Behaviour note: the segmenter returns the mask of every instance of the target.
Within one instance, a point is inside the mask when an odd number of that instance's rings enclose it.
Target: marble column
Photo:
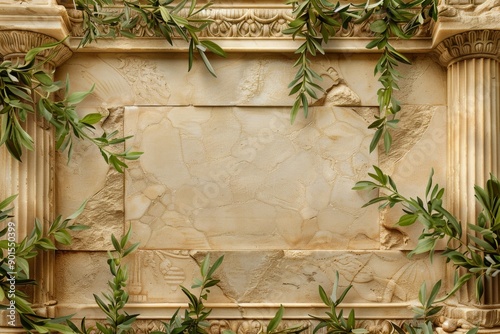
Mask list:
[[[448,118],[448,193],[449,207],[462,223],[465,231],[467,230],[467,222],[475,224],[479,208],[474,197],[474,184],[484,187],[491,173],[496,176],[500,175],[499,133],[500,129],[500,63],[500,30],[473,30],[454,35],[442,41],[436,48],[440,63],[447,68]],[[459,304],[474,305],[478,312],[466,311],[464,307],[462,314],[456,316],[465,321],[486,327],[500,327],[500,320],[479,310],[500,308],[500,279],[486,279],[485,284],[485,292],[480,307],[475,297],[474,285],[470,284],[460,291]]]
[[[5,147],[0,147],[0,200],[14,194],[18,195],[15,201],[12,221],[16,222],[18,240],[22,239],[32,231],[36,217],[41,221],[46,230],[55,217],[54,182],[55,155],[53,131],[44,120],[31,113],[23,126],[35,143],[33,151],[24,150],[21,163],[11,156]],[[56,39],[36,32],[15,30],[0,30],[0,54],[3,59],[22,63],[26,52],[35,47],[56,41]],[[38,284],[33,294],[33,304],[38,308],[41,314],[49,312],[45,307],[54,297],[54,252],[42,252],[34,260],[30,267],[31,277],[37,280]],[[44,69],[49,73],[53,72],[57,66],[69,58],[72,53],[66,45],[59,45],[55,49],[38,54],[40,62],[50,55],[50,60],[44,64]]]

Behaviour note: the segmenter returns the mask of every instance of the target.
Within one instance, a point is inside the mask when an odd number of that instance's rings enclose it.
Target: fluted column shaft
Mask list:
[[[5,147],[0,147],[0,200],[16,194],[18,195],[14,203],[13,220],[16,224],[16,232],[18,242],[30,234],[35,224],[35,218],[38,218],[47,232],[49,223],[55,219],[55,193],[54,174],[55,163],[54,132],[43,119],[35,114],[29,114],[27,120],[22,126],[34,141],[34,150],[24,150],[21,163],[11,156]],[[0,54],[4,60],[10,60],[14,63],[23,61],[25,53],[30,49],[56,40],[46,35],[27,31],[0,31]],[[38,283],[33,294],[33,305],[40,306],[54,298],[54,252],[40,252],[30,266],[30,276],[35,279]],[[62,45],[55,50],[58,54],[44,65],[47,73],[51,73],[57,64],[67,59],[71,54],[68,48]],[[49,53],[41,53],[41,57],[47,56]]]
[[[499,90],[500,66],[497,60],[486,58],[473,58],[455,62],[448,67],[448,120],[449,128],[448,132],[449,140],[449,195],[451,199],[451,209],[463,223],[475,223],[479,208],[474,197],[474,184],[484,187],[490,173],[499,175],[499,161],[500,157],[498,153],[499,129]],[[486,286],[485,304],[499,303],[498,288],[498,281],[489,281],[490,286]],[[469,295],[470,299],[474,298],[473,291]]]
[[[463,224],[464,232],[467,231],[467,223],[475,224],[480,209],[474,197],[474,184],[484,187],[491,173],[496,176],[500,175],[499,133],[500,129],[500,74],[499,53],[500,31],[483,30],[481,31],[470,31],[455,35],[443,41],[437,48],[441,63],[447,67],[448,103],[448,199],[451,210]],[[486,279],[483,305],[500,304],[499,279]],[[475,292],[471,283],[460,292],[459,301],[466,304],[475,304]]]

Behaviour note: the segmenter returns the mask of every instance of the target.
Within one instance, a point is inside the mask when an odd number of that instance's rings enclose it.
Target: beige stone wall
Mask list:
[[[172,47],[140,26],[137,39],[102,40],[84,49],[77,48],[82,33],[80,13],[53,0],[0,1],[0,49],[3,55],[26,52],[29,42],[71,35],[64,48],[66,62],[55,70],[57,79],[71,78],[71,91],[85,91],[95,84],[94,92],[77,109],[81,115],[98,112],[104,116],[95,132],[117,130],[132,137],[125,147],[145,154],[121,175],[105,164],[96,148],[83,143],[76,143],[71,161],[60,155],[43,165],[45,183],[41,191],[51,198],[43,217],[72,213],[85,199],[89,202],[78,221],[92,227],[75,235],[74,243],[39,262],[37,276],[42,283],[37,302],[46,305],[46,315],[76,314],[76,318],[102,319],[92,294],[105,290],[110,276],[106,262],[112,232],[119,237],[129,225],[133,228],[132,242],[140,242],[140,249],[129,258],[129,313],[141,313],[139,332],[146,333],[187,302],[178,285],[189,286],[198,273],[200,260],[209,253],[213,260],[222,254],[226,258],[218,273],[221,283],[212,289],[208,305],[213,308],[211,334],[229,327],[239,333],[258,333],[282,303],[286,308],[285,318],[292,323],[310,321],[309,314],[320,315],[325,311],[317,291],[320,284],[330,293],[336,271],[340,271],[340,287],[353,285],[343,307],[355,309],[361,326],[388,334],[387,320],[409,319],[421,283],[442,280],[448,290],[453,276],[441,259],[405,256],[415,246],[420,227],[395,228],[400,208],[389,211],[361,205],[377,194],[351,191],[356,181],[366,179],[372,165],[378,165],[395,180],[401,193],[421,197],[432,167],[435,181],[451,190],[446,197],[453,211],[464,223],[476,213],[471,185],[486,178],[489,172],[499,173],[500,160],[496,148],[498,128],[499,33],[497,3],[493,1],[449,1],[442,4],[440,22],[426,26],[410,41],[394,40],[394,45],[412,60],[413,66],[400,66],[403,76],[397,96],[404,108],[389,156],[381,148],[370,154],[368,149],[373,132],[367,129],[378,109],[377,92],[379,85],[372,71],[379,55],[364,48],[370,37],[366,26],[344,29],[324,47],[328,54],[314,59],[314,68],[323,78],[321,84],[327,93],[312,103],[309,117],[300,116],[290,125],[289,113],[293,100],[287,87],[295,74],[293,67],[297,43],[280,32],[291,17],[290,9],[279,1],[218,1],[208,15],[215,20],[204,36],[214,39],[228,51],[227,59],[210,57],[218,77],[211,77],[200,61],[187,73],[186,45],[176,39]],[[447,307],[444,313],[466,329],[469,320],[498,331],[500,323],[494,315],[499,283],[493,282],[486,293],[491,303],[483,310]],[[36,161],[22,170],[29,182],[7,178],[0,185],[2,193],[14,188],[23,194],[21,204],[31,203],[30,184],[37,184],[40,162]],[[472,293],[464,287],[457,301],[470,306]],[[47,145],[48,156],[53,158],[53,148]],[[18,167],[3,166],[9,173]],[[39,214],[32,210],[27,217]]]
[[[105,259],[110,233],[120,233],[124,226],[133,225],[133,240],[142,244],[131,262],[131,300],[142,315],[152,317],[161,308],[173,309],[186,300],[177,285],[187,285],[198,275],[197,262],[208,252],[214,257],[224,254],[225,260],[219,274],[222,282],[210,297],[218,318],[270,316],[279,304],[284,304],[290,316],[305,319],[312,309],[321,312],[318,284],[330,291],[337,269],[340,273],[342,286],[355,285],[345,301],[356,307],[361,318],[412,316],[406,304],[415,298],[420,285],[424,280],[435,281],[445,276],[442,261],[432,264],[425,258],[408,259],[402,250],[412,249],[419,229],[393,228],[398,210],[390,214],[379,213],[376,206],[360,208],[373,194],[350,190],[357,181],[364,179],[374,163],[392,174],[406,193],[422,192],[432,166],[438,182],[444,183],[446,174],[445,71],[428,57],[415,55],[413,68],[403,68],[407,76],[399,95],[404,107],[401,129],[392,154],[369,152],[369,145],[373,132],[367,128],[377,110],[376,91],[379,87],[371,72],[377,56],[333,53],[316,60],[315,66],[324,79],[322,83],[328,93],[312,109],[308,119],[300,115],[292,126],[289,119],[290,99],[287,86],[294,74],[293,55],[286,53],[230,53],[227,59],[212,59],[219,78],[210,77],[200,63],[188,74],[185,55],[82,53],[75,56],[58,69],[58,74],[80,78],[73,84],[73,90],[82,90],[96,82],[95,92],[82,104],[81,113],[100,112],[108,116],[103,123],[105,129],[123,129],[125,135],[135,136],[126,143],[128,148],[145,152],[140,160],[131,162],[124,176],[113,171],[102,162],[98,152],[82,145],[77,148],[70,163],[60,155],[57,170],[58,209],[68,213],[86,198],[91,199],[80,221],[91,226],[90,230],[78,234],[72,247],[57,254],[58,300],[61,309],[83,308],[90,316],[94,310],[92,293],[104,287],[107,276]]]

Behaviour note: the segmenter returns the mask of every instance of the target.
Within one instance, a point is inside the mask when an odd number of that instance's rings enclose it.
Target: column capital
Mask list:
[[[435,49],[437,54],[439,63],[445,67],[453,63],[464,59],[477,58],[488,58],[498,60],[500,57],[500,30],[471,30],[465,32],[459,33],[445,39],[439,43]]]
[[[71,24],[65,7],[57,4],[56,0],[31,0],[27,1],[19,0],[0,0],[0,31],[33,31],[43,35],[49,36],[57,40],[61,40],[69,35]],[[0,38],[0,45],[4,47],[5,42]]]
[[[13,59],[21,57],[22,58],[27,52],[33,48],[38,47],[44,44],[58,42],[55,38],[39,33],[31,31],[15,30],[0,30],[0,57],[7,59]],[[71,57],[72,53],[69,47],[63,44],[60,44],[54,48],[40,52],[39,56],[46,59],[49,58],[49,63],[55,68]]]
[[[500,6],[500,2],[493,0],[442,0],[439,6],[439,19],[434,26],[432,34],[432,45],[436,46],[449,37],[469,31],[492,30],[500,30],[500,11],[498,10]]]

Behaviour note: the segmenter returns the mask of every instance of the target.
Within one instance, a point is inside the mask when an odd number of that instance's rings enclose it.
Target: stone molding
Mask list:
[[[210,325],[207,331],[210,334],[221,334],[225,330],[229,329],[238,334],[255,334],[264,333],[269,321],[260,319],[231,319],[229,320],[215,319],[210,321]],[[373,319],[375,320],[358,320],[355,326],[367,329],[370,333],[385,334],[389,334],[393,332],[391,322],[402,327],[404,320]],[[277,330],[288,328],[297,327],[307,327],[300,333],[307,334],[312,334],[317,322],[317,321],[310,319],[283,320]],[[159,320],[144,320],[140,319],[134,324],[134,328],[137,334],[146,334],[156,330],[162,330],[163,326]],[[325,329],[321,329],[318,333],[326,333]]]
[[[265,332],[265,329],[269,321],[257,319],[233,320],[221,320],[218,319],[210,321],[210,325],[207,330],[209,334],[220,334],[225,330],[229,330],[229,329],[238,334],[256,334]],[[146,334],[152,331],[164,330],[161,322],[156,320],[138,320],[134,325],[137,334]],[[307,334],[311,334],[314,327],[310,320],[283,320],[279,328],[303,327],[307,327],[302,333]]]
[[[221,334],[225,330],[229,329],[238,334],[256,334],[265,332],[265,329],[269,321],[260,319],[228,320],[221,320],[217,319],[210,321],[210,325],[208,329],[208,334]],[[370,333],[390,334],[392,331],[391,321],[399,325],[403,322],[400,320],[362,320],[357,323],[357,326],[368,329]],[[300,326],[308,327],[300,333],[306,334],[312,334],[316,323],[310,320],[312,319],[305,319],[303,320],[283,320],[278,329],[282,329]],[[136,334],[145,334],[155,330],[160,330],[163,328],[161,323],[158,321],[138,320],[135,324]],[[324,333],[324,331],[320,331],[320,333]]]
[[[255,334],[264,333],[269,321],[265,319],[250,318],[248,319],[215,319],[209,320],[210,324],[207,330],[208,334],[220,334],[229,329],[238,334]],[[355,326],[367,329],[370,333],[385,334],[389,334],[393,331],[391,323],[394,323],[401,327],[406,320],[369,319],[371,320],[358,320]],[[287,328],[300,327],[306,327],[301,333],[306,334],[312,334],[317,322],[317,321],[310,318],[302,319],[286,319],[282,320],[278,328],[280,330]],[[147,334],[153,331],[158,331],[165,330],[161,320],[143,319],[138,319],[133,326],[136,334]],[[319,333],[326,333],[323,328]]]
[[[0,31],[31,31],[53,37],[57,40],[61,40],[70,34],[68,29],[70,25],[67,13],[65,8],[57,5],[56,0],[0,0]]]
[[[202,37],[219,38],[261,37],[264,38],[289,38],[282,34],[282,30],[286,27],[288,23],[292,18],[291,10],[288,8],[220,8],[216,9],[206,10],[199,17],[212,19],[214,21],[201,35]],[[82,16],[82,12],[74,9],[68,9],[71,25],[72,37],[83,37]],[[156,37],[153,31],[144,25],[141,24],[132,31],[139,37]],[[119,11],[122,9],[114,7],[109,10]],[[187,13],[184,10],[181,15]]]
[[[285,308],[285,318],[292,319],[306,319],[311,320],[309,314],[322,317],[330,309],[321,303],[265,303],[261,302],[251,303],[230,303],[210,302],[205,305],[212,310],[211,315],[212,319],[238,320],[245,319],[272,319],[281,305]],[[415,316],[412,310],[413,302],[379,303],[344,303],[338,308],[344,310],[344,314],[348,314],[351,309],[355,309],[356,319],[363,320],[402,319],[411,319]],[[158,303],[145,302],[141,303],[135,302],[128,302],[126,311],[130,314],[140,314],[142,319],[148,320],[161,319],[168,319],[179,308],[186,308],[186,302]],[[75,321],[84,317],[87,319],[102,319],[102,312],[96,304],[87,304],[58,302],[54,307],[56,316],[63,316],[69,314],[76,314]]]
[[[33,48],[44,44],[57,42],[57,40],[49,36],[32,31],[12,30],[0,30],[0,51],[0,55],[5,59],[14,59],[20,57],[24,57],[27,52]],[[63,44],[60,44],[52,49],[40,52],[39,57],[41,59],[49,59],[48,61],[54,68],[60,65],[70,58],[72,54],[70,48]]]
[[[497,60],[500,58],[500,30],[471,30],[450,37],[444,40],[437,46],[435,51],[438,55],[439,63],[444,66],[447,66],[455,62],[466,59],[475,58],[489,58]]]
[[[213,6],[201,13],[200,17],[212,19],[213,23],[202,33],[200,37],[214,38],[226,50],[285,51],[294,51],[299,41],[294,44],[291,37],[281,33],[293,17],[290,6],[285,5],[280,1],[271,0],[254,2],[240,0],[227,4],[216,2]],[[429,52],[432,48],[432,39],[436,44],[451,34],[462,31],[472,24],[475,28],[496,29],[498,20],[496,15],[498,4],[493,0],[448,0],[440,9],[440,23],[436,24],[431,22],[421,27],[416,37],[409,41],[394,40],[394,45],[403,52]],[[54,20],[51,26],[59,26],[56,39],[69,34],[75,38],[69,43],[74,51],[78,48],[79,38],[83,35],[82,20],[82,12],[74,9],[71,0],[58,0],[59,6],[55,6],[56,0],[32,0],[27,5],[44,4],[44,10],[53,9],[54,13],[39,12],[44,18]],[[187,46],[174,39],[174,47],[168,47],[166,41],[155,37],[153,32],[143,24],[134,31],[139,38],[134,40],[120,39],[105,46],[94,43],[81,51],[127,52],[134,51],[146,52],[160,50],[187,51]],[[372,50],[366,50],[365,46],[372,36],[368,22],[358,25],[351,24],[347,29],[339,30],[336,37],[324,47],[327,52],[343,51],[348,52],[376,52]],[[0,28],[11,30],[22,24],[22,30],[35,30],[53,36],[53,27],[48,32],[45,25],[34,28],[26,25],[26,19],[12,21],[12,17],[25,15],[25,3],[21,1],[13,5],[5,7],[9,14],[4,24],[0,24]],[[120,10],[119,5],[108,8],[112,10]],[[464,17],[469,18],[463,23]]]
[[[201,12],[200,17],[214,20],[200,35],[201,37],[216,38],[275,38],[292,40],[291,36],[282,34],[283,29],[287,28],[290,21],[293,20],[292,9],[288,6],[281,6],[245,8],[225,8],[215,6]],[[371,22],[364,22],[363,24],[355,25],[351,23],[347,29],[340,29],[337,33],[337,37],[343,38],[358,37],[371,37],[372,33],[369,28]],[[68,8],[68,14],[70,18],[72,34],[73,37],[83,37],[82,16],[82,12],[78,10]],[[149,38],[155,37],[154,32],[149,29],[144,25],[140,25],[132,31],[139,37]],[[420,28],[417,37],[431,37],[432,27],[430,23]],[[108,10],[115,10],[119,11],[120,7],[112,7]],[[186,11],[181,11],[181,15],[186,15]]]
[[[482,14],[492,10],[500,6],[500,2],[493,0],[445,0],[441,5],[441,10],[444,10],[444,12],[439,14],[444,14],[444,17],[465,16],[477,16],[478,14]]]

